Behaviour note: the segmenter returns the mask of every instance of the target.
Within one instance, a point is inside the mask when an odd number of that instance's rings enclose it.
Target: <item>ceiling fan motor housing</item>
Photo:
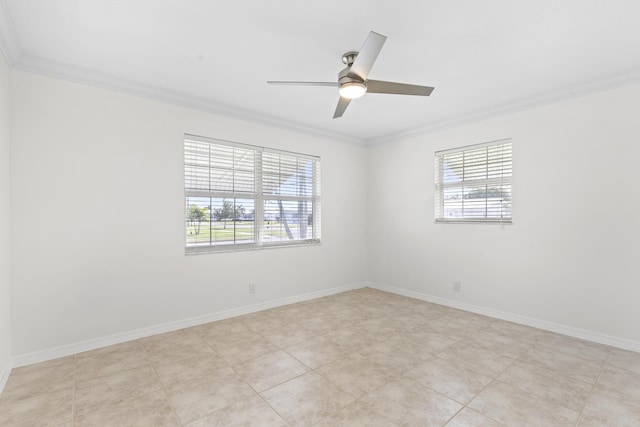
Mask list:
[[[351,65],[348,65],[348,66],[339,72],[338,79],[338,83],[341,85],[348,83],[360,83],[365,85],[366,87],[366,82],[363,80],[355,76],[351,75],[349,75],[349,73],[351,69]]]

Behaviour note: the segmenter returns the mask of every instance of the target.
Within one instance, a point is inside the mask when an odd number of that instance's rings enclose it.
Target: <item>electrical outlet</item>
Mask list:
[[[461,282],[459,281],[454,281],[453,284],[453,291],[456,292],[460,292],[461,290]]]
[[[256,294],[257,290],[256,289],[256,283],[249,283],[249,294]]]

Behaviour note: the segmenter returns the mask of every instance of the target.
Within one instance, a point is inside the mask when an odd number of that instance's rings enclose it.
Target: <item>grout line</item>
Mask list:
[[[289,426],[292,425],[263,398],[259,391],[258,391],[246,381],[238,375],[235,367],[224,359],[223,357],[219,355],[216,349],[213,345],[208,342],[210,341],[201,335],[194,331],[194,332],[208,347],[212,349],[216,357],[218,357],[233,371],[235,376],[241,381],[254,391],[255,395],[259,398],[268,406]],[[244,325],[249,330],[253,333],[258,335],[262,338],[266,340],[262,334],[251,329]],[[203,418],[225,408],[220,408],[202,416],[199,419]],[[265,354],[270,354],[279,351],[285,351],[278,348],[278,350]],[[241,362],[243,363],[256,359],[254,358]],[[307,373],[311,371],[308,371],[298,376],[298,377]],[[233,405],[232,403],[226,407]],[[290,379],[284,382],[290,381]]]
[[[504,383],[499,378],[503,373],[519,362],[524,363],[529,363],[541,370],[560,377],[569,379],[591,385],[591,389],[586,400],[573,425],[577,426],[582,418],[585,410],[605,369],[610,361],[614,351],[614,347],[608,346],[608,351],[604,360],[598,360],[601,364],[598,374],[594,382],[592,383],[569,376],[538,363],[534,360],[528,360],[525,358],[528,353],[534,349],[539,348],[552,352],[565,355],[571,355],[579,360],[590,361],[594,359],[587,359],[577,355],[560,350],[554,348],[546,345],[542,342],[546,335],[539,336],[534,340],[521,341],[508,334],[504,334],[499,331],[493,331],[490,326],[501,321],[498,319],[483,326],[460,339],[449,338],[446,334],[433,330],[434,333],[441,335],[450,339],[452,343],[443,348],[436,351],[430,352],[430,357],[422,362],[435,359],[446,360],[454,365],[485,376],[491,380],[478,392],[473,395],[465,404],[449,397],[440,392],[429,387],[410,377],[405,377],[406,373],[413,369],[416,365],[400,374],[371,391],[365,394],[359,398],[343,390],[341,386],[335,383],[320,373],[319,370],[328,365],[336,361],[355,354],[360,354],[359,351],[374,344],[369,344],[357,350],[350,350],[340,355],[336,358],[315,368],[315,369],[301,361],[287,351],[286,348],[299,345],[313,338],[321,337],[325,337],[336,330],[348,327],[358,327],[362,324],[370,320],[390,317],[394,317],[386,312],[370,318],[368,316],[362,319],[356,320],[351,320],[340,324],[330,331],[322,333],[317,333],[308,329],[310,336],[300,342],[284,347],[274,344],[265,337],[264,332],[256,331],[244,325],[252,334],[269,343],[274,345],[274,350],[270,352],[253,357],[242,363],[251,361],[270,353],[281,352],[296,360],[309,369],[309,370],[260,392],[259,392],[240,376],[233,365],[222,357],[218,352],[214,344],[215,339],[208,340],[202,335],[194,330],[194,327],[183,328],[183,330],[190,330],[199,338],[200,342],[204,344],[213,351],[213,356],[218,358],[233,371],[235,376],[257,394],[263,402],[277,414],[287,425],[291,425],[291,422],[287,421],[261,394],[312,372],[324,379],[355,400],[345,405],[337,407],[337,412],[357,402],[361,402],[366,397],[393,382],[400,381],[405,378],[410,381],[458,403],[462,406],[454,415],[445,422],[445,424],[449,423],[462,411],[466,408],[473,409],[468,406],[474,400],[482,393],[497,382]],[[506,365],[506,367],[499,372],[493,375],[480,372],[480,369],[471,369],[467,365],[459,363],[455,360],[442,359],[439,355],[448,350],[453,346],[460,344],[468,343],[470,339],[474,338],[474,333],[484,333],[484,332],[524,343],[523,350],[515,357],[506,356],[512,361]],[[184,427],[184,423],[180,419],[172,402],[170,394],[158,375],[158,371],[150,358],[142,339],[132,340],[137,342],[142,348],[146,359],[153,371],[156,379],[164,393],[173,414],[180,426]],[[71,427],[77,425],[75,418],[77,410],[77,367],[78,355],[75,353],[73,360],[73,383],[71,405]],[[362,303],[369,305],[381,305],[386,307],[397,308],[392,304],[387,304],[383,301],[366,301]],[[407,308],[406,313],[421,315],[420,311]],[[498,346],[498,351],[487,349],[497,354],[505,353]],[[220,410],[224,408],[221,408],[204,415],[198,419],[200,419]],[[480,413],[481,415],[500,424],[502,424],[487,415]],[[378,323],[374,322],[370,325],[367,325],[367,332],[371,325],[375,327]],[[298,325],[298,322],[292,320],[287,323]],[[375,411],[376,414],[386,419],[385,415]],[[425,329],[421,325],[416,325],[416,331],[419,328]],[[512,386],[521,390],[520,389],[517,383]],[[549,332],[554,335],[563,335],[553,332]],[[333,340],[331,340],[341,348],[343,348]],[[438,316],[433,319],[442,318],[442,316]],[[543,400],[543,398],[534,397],[536,399]],[[377,364],[377,363],[367,358],[371,362]],[[307,329],[300,325],[300,328]],[[359,306],[354,303],[354,307]],[[208,355],[200,357],[210,357]],[[587,340],[579,340],[584,341],[590,342]]]
[[[166,399],[170,406],[172,412],[177,421],[181,427],[185,427],[182,421],[178,416],[171,399],[170,395],[167,390],[160,378],[158,374],[155,366],[150,359],[146,348],[141,340],[136,340],[142,348],[148,363],[153,371],[157,381],[165,395]]]
[[[293,425],[289,423],[285,417],[281,414],[267,401],[266,400],[260,393],[256,392],[257,396],[270,408],[274,411],[274,413],[278,415],[288,426],[289,426]]]
[[[518,361],[519,361],[526,352],[536,344],[534,343],[530,343],[528,348],[524,351],[517,357],[512,360],[505,368],[498,373],[479,391],[466,403],[463,406],[458,413],[462,411],[463,409],[468,408],[474,412],[474,409],[467,406],[483,392],[496,382],[501,375]],[[504,424],[503,423],[485,414],[475,411],[479,413],[483,416],[501,425]],[[469,368],[465,366],[461,366],[464,368],[482,375],[489,376],[485,373],[481,373]],[[481,329],[483,331],[490,333],[488,326]],[[506,337],[517,341],[517,339],[504,335]],[[460,365],[456,363],[452,361],[449,361],[455,365]],[[445,351],[445,349],[438,353]],[[447,423],[451,421],[452,417]],[[435,357],[438,357],[436,353]],[[461,342],[461,340],[457,342]]]
[[[73,356],[74,363],[73,361],[74,366],[73,379],[72,402],[71,407],[71,426],[74,427],[75,425],[75,407],[76,385],[76,369],[77,355]]]
[[[588,396],[583,407],[578,416],[574,424],[576,427],[581,419],[583,415],[585,409],[589,402],[601,376],[605,368],[613,350],[614,349],[610,348],[607,357],[601,367],[597,377],[593,384]]]

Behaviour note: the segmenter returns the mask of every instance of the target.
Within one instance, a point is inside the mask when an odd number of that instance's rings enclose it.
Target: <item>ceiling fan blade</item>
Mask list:
[[[350,70],[349,75],[353,77],[357,77],[362,80],[366,80],[369,73],[387,38],[384,36],[375,32],[371,31],[368,36],[353,63]]]
[[[294,81],[267,81],[267,84],[274,85],[287,85],[310,86],[325,86],[338,87],[338,82],[316,82]]]
[[[336,108],[333,118],[337,118],[342,117],[342,116],[349,104],[351,100],[351,99],[343,97],[340,97],[339,101]]]
[[[397,94],[406,95],[429,96],[434,89],[433,87],[399,83],[393,82],[374,80],[367,80],[367,93],[374,93]]]

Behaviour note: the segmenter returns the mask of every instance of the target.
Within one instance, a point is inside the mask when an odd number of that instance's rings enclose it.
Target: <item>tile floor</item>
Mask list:
[[[640,426],[640,353],[630,352],[371,289],[362,289],[146,338],[25,367],[14,369],[0,398],[0,426],[450,426]]]

